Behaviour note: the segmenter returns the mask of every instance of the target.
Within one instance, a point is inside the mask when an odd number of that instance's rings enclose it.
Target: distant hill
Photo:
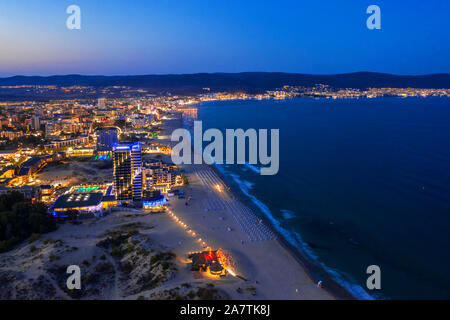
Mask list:
[[[231,91],[237,91],[258,92],[281,87],[285,85],[308,86],[313,86],[317,84],[326,84],[338,88],[358,88],[362,89],[370,87],[402,87],[425,88],[450,88],[450,74],[434,74],[413,76],[366,72],[351,73],[328,75],[317,75],[290,73],[246,72],[242,73],[209,73],[165,75],[115,76],[96,76],[70,75],[42,77],[38,76],[19,76],[0,78],[0,86],[11,85],[56,85],[60,86],[85,85],[98,87],[113,86],[128,86],[138,88],[144,88],[154,92],[169,91],[174,93],[178,92],[191,93],[203,92],[203,88],[207,87],[214,91],[226,90]]]

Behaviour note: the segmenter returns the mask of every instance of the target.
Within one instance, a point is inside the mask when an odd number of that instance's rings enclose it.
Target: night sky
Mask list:
[[[219,0],[164,1],[148,0],[143,1],[103,0],[0,0],[0,76],[23,75],[83,74],[124,75],[213,72],[273,71],[324,74],[365,71],[408,74],[450,73],[450,0],[387,0],[323,0],[319,1]],[[81,8],[81,30],[66,29],[66,8],[74,3]],[[373,3],[381,8],[381,30],[368,30],[366,8]]]

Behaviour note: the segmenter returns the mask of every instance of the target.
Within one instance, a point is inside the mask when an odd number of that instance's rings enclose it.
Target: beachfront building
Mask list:
[[[92,184],[90,185],[80,185],[71,187],[69,191],[57,198],[57,199],[53,205],[53,216],[58,217],[68,217],[71,211],[72,215],[75,211],[78,215],[85,216],[94,216],[98,217],[103,215],[109,208],[117,205],[117,203],[112,195],[113,190],[113,186],[109,184]]]
[[[53,216],[58,217],[68,217],[70,212],[75,212],[78,214],[92,214],[96,216],[103,212],[103,208],[102,204],[103,194],[99,192],[95,193],[78,193],[66,194],[61,196],[55,201],[53,209]]]
[[[144,179],[145,189],[150,191],[151,190],[158,190],[165,194],[167,194],[173,187],[182,186],[183,182],[182,176],[176,165],[170,165],[165,163],[160,160],[155,160],[146,160],[143,164]]]
[[[165,210],[165,206],[167,201],[165,197],[161,194],[161,192],[157,190],[152,190],[154,191],[144,191],[143,202],[142,200],[143,207],[145,210],[149,210],[153,212],[159,212]]]
[[[128,202],[132,201],[136,204],[142,203],[142,164],[141,145],[138,141],[137,143],[127,144],[115,144],[113,147],[113,175],[114,189],[116,200],[122,202]]]
[[[149,210],[153,212],[159,212],[164,210],[165,209],[166,199],[164,195],[162,195],[160,191],[154,190],[152,191],[145,191],[143,197],[143,208],[147,210]]]

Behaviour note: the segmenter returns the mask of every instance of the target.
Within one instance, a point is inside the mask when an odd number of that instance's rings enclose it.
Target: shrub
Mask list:
[[[211,289],[203,288],[199,287],[197,291],[197,296],[202,300],[213,300],[215,295],[216,292],[217,294],[217,290],[215,289]]]
[[[88,273],[89,274],[86,274],[85,280],[86,284],[88,284],[92,282],[93,281],[93,277],[92,274]]]
[[[193,290],[191,290],[187,293],[187,297],[192,300],[193,299],[195,298],[196,294]]]
[[[32,233],[29,238],[29,243],[32,243],[39,239],[42,236],[38,233]]]
[[[49,257],[49,261],[52,262],[56,260],[59,260],[60,258],[61,257],[54,255],[52,252],[51,255]]]

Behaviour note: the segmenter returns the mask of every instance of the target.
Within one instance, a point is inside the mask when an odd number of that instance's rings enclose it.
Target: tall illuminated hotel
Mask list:
[[[132,202],[137,205],[142,204],[142,165],[141,144],[138,142],[131,144],[115,144],[113,147],[113,163],[114,187],[115,197],[117,201],[124,202]]]

